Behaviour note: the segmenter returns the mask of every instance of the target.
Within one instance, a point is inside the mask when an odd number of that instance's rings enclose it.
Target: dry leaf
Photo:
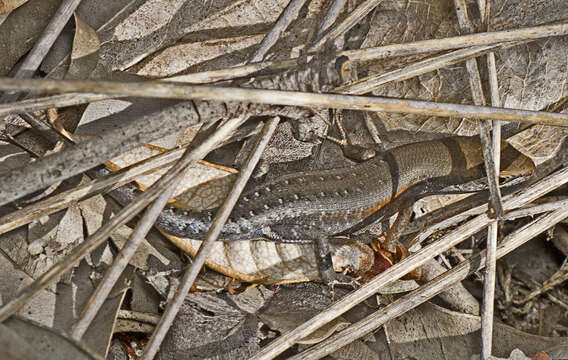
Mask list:
[[[0,286],[1,304],[4,304],[13,299],[21,290],[33,282],[32,278],[20,269],[5,255],[0,253],[0,272],[2,276],[0,279]],[[42,325],[51,327],[54,323],[54,315],[56,304],[56,294],[52,291],[46,290],[42,290],[35,296],[18,312],[18,316],[31,320]],[[20,228],[16,230],[0,236],[0,241],[3,242],[9,241],[14,236],[24,239],[26,228]]]
[[[568,42],[564,37],[556,37],[497,51],[497,64],[500,94],[503,107],[533,110],[541,110],[566,95],[565,83],[568,78],[567,46]],[[457,25],[454,18],[455,12],[452,1],[429,0],[418,2],[410,2],[403,0],[385,0],[379,5],[371,23],[371,27],[362,48],[458,35]],[[472,104],[468,75],[462,63],[404,81],[382,86],[372,93],[376,95],[442,102]],[[568,8],[562,0],[537,1],[527,0],[499,0],[492,2],[491,30],[495,31],[560,21],[568,17]],[[476,121],[417,116],[406,114],[379,114],[388,130],[401,129],[449,133],[459,135],[472,135],[478,132]],[[384,73],[418,60],[418,58],[406,57],[402,58],[380,60],[369,68],[371,73]],[[474,19],[474,13],[470,11],[470,17]],[[519,9],[532,9],[529,11],[519,11]]]
[[[105,220],[104,216],[106,207],[106,201],[101,195],[97,195],[79,203],[79,207],[83,216],[88,233],[91,235],[100,228]],[[143,270],[148,270],[147,260],[149,256],[152,255],[165,265],[169,264],[169,260],[164,256],[144,239],[131,260],[130,264]],[[120,250],[129,238],[132,231],[128,226],[124,225],[111,234],[111,238]]]
[[[9,13],[10,12],[28,1],[29,0],[0,0],[0,15]]]
[[[151,255],[155,257],[165,265],[169,265],[169,260],[164,256],[145,239],[140,244],[136,252],[129,263],[133,266],[142,270],[148,270],[148,257]],[[121,226],[112,233],[111,237],[117,247],[120,249],[124,246],[126,242],[130,237],[133,230],[126,226]]]
[[[7,76],[15,65],[31,48],[45,28],[49,21],[55,13],[61,2],[60,0],[42,0],[40,1],[29,1],[19,8],[12,12],[0,26],[0,60],[0,76]]]
[[[385,327],[390,347],[395,359],[403,358],[407,356],[423,360],[458,359],[469,359],[472,355],[479,354],[481,336],[478,330],[481,326],[480,317],[451,311],[430,303],[426,303],[410,311],[399,317],[388,322]],[[564,343],[567,338],[547,337],[537,336],[522,332],[495,321],[493,340],[493,355],[506,358],[516,347],[526,354],[531,355],[549,347]]]
[[[75,79],[82,79],[84,80],[93,77],[93,73],[98,63],[100,44],[98,36],[94,29],[84,22],[75,13],[75,19],[76,27],[71,56],[71,61],[65,78],[70,80]]]
[[[17,339],[16,343],[22,348],[14,349],[19,357],[1,357],[5,359],[31,359],[25,354],[35,354],[37,359],[65,359],[88,360],[94,360],[99,358],[85,346],[78,342],[72,340],[49,328],[34,323],[30,321],[20,319],[16,317],[12,317],[2,323],[0,327],[0,342],[3,344],[2,349],[9,350],[11,347],[4,347],[10,345]]]
[[[213,295],[190,293],[186,298],[160,349],[160,359],[199,358],[242,359],[249,358],[259,350],[258,321],[255,316],[241,311],[234,307],[231,303]]]

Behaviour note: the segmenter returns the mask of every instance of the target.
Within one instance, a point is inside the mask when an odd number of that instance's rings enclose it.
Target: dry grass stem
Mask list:
[[[492,352],[493,322],[496,276],[497,247],[498,231],[498,222],[493,222],[488,229],[488,234],[486,264],[484,284],[484,295],[482,309],[482,328],[481,332],[482,338],[482,357],[489,357]],[[500,107],[501,103],[499,92],[499,87],[494,52],[489,52],[486,57],[489,81],[489,86],[491,102],[492,106]],[[492,138],[493,152],[492,157],[495,164],[497,183],[499,178],[501,146],[501,122],[492,120]],[[478,0],[479,10],[482,15],[482,22],[485,31],[489,31],[491,0]]]
[[[309,52],[316,52],[322,49],[325,44],[329,41],[331,41],[337,38],[349,30],[358,23],[382,2],[384,0],[367,0],[354,9],[341,23],[332,28],[321,37],[309,48]]]
[[[107,95],[99,94],[78,94],[71,93],[65,94],[27,99],[0,105],[0,116],[5,116],[10,114],[14,114],[26,112],[31,112],[60,107],[65,107],[88,103],[107,99],[112,97]]]
[[[481,214],[457,228],[439,240],[428,245],[418,252],[413,254],[379,274],[369,282],[365,284],[360,288],[332,304],[328,308],[289,332],[282,335],[263,348],[253,359],[258,360],[273,359],[287,349],[295,344],[297,340],[305,337],[320,327],[344,313],[375,293],[382,287],[399,279],[406,274],[422,265],[430,259],[451,248],[489,225],[493,221],[485,214]],[[508,210],[516,208],[532,201],[568,182],[568,168],[565,168],[528,187],[525,191],[505,197],[504,207]]]
[[[298,18],[299,13],[303,6],[306,0],[291,0],[288,4],[286,8],[281,14],[279,18],[268,34],[264,38],[249,61],[253,63],[261,61],[271,48],[278,40],[282,34],[294,20]]]
[[[425,302],[467,277],[473,272],[481,270],[486,262],[484,251],[470,258],[426,284],[396,300],[373,314],[353,324],[316,345],[295,356],[291,357],[290,360],[309,360],[319,359],[358,339],[375,330],[386,323]],[[551,213],[547,214],[517,230],[504,238],[496,253],[496,258],[501,258],[526,242],[568,217],[568,209],[560,208]]]
[[[407,43],[387,45],[378,47],[344,51],[340,54],[347,56],[354,61],[371,61],[389,57],[406,56],[475,46],[488,45],[511,41],[521,41],[556,36],[568,35],[568,23],[561,23],[563,24],[544,25],[513,30],[509,30],[471,34],[445,38],[425,40]]]
[[[555,36],[568,35],[568,24],[556,24],[554,25],[545,25],[512,30],[482,33],[437,39],[426,40],[399,44],[394,44],[364,49],[343,51],[338,54],[348,56],[351,61],[370,61],[393,57],[413,55],[478,46],[494,45],[498,43],[529,40],[535,40]],[[208,83],[248,76],[262,70],[283,70],[297,67],[297,58],[291,60],[255,63],[236,67],[176,76],[163,79],[171,82],[202,83]]]
[[[231,191],[218,211],[205,239],[202,243],[190,267],[186,270],[182,279],[173,297],[169,302],[153,334],[145,348],[142,360],[152,360],[158,351],[161,344],[191,287],[204,264],[221,231],[240,195],[244,189],[258,162],[264,149],[268,144],[278,125],[280,119],[276,117],[270,119],[265,125],[260,136],[253,152],[248,157],[246,164],[237,177]]]
[[[205,100],[235,102],[248,102],[266,104],[298,106],[318,108],[329,108],[372,111],[392,113],[405,113],[434,116],[505,120],[534,124],[535,123],[559,126],[568,126],[568,114],[488,107],[484,106],[467,105],[376,97],[343,95],[270,90],[227,87],[211,87],[207,86],[167,84],[160,82],[127,83],[115,82],[32,80],[16,80],[9,78],[0,78],[0,90],[12,90],[52,92],[70,92],[93,93],[121,96],[128,96],[190,100],[198,99]]]
[[[54,265],[23,290],[14,298],[0,308],[0,322],[11,316],[36,294],[58,279],[63,273],[69,270],[74,266],[85,256],[103,243],[117,227],[122,225],[129,221],[160,195],[187,166],[191,162],[200,159],[217,146],[235,130],[241,123],[239,118],[233,121],[229,121],[224,126],[198,146],[191,150],[191,156],[184,157],[184,161],[178,161],[173,168],[149,188],[138,196],[132,203],[125,207],[82,243],[73,248],[64,260]]]
[[[568,206],[568,200],[566,199],[561,200],[549,202],[542,204],[525,207],[515,210],[508,212],[505,216],[504,220],[513,220],[522,217],[534,216],[546,212],[554,211],[556,210]]]
[[[501,48],[502,44],[495,45],[479,46],[456,50],[448,53],[436,56],[408,65],[403,68],[380,74],[374,74],[345,85],[335,88],[333,92],[344,94],[357,95],[361,95],[369,93],[381,86],[391,82],[402,81],[408,79],[451,65],[473,58],[486,54],[488,52]]]

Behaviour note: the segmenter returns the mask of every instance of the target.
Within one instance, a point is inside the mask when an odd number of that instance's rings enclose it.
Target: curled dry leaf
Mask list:
[[[93,77],[93,73],[98,63],[99,56],[100,42],[97,34],[93,28],[79,18],[77,14],[75,14],[75,21],[76,27],[71,56],[71,61],[66,75],[66,79],[88,79]]]
[[[313,245],[309,244],[290,244],[259,240],[244,240],[227,243],[221,242],[216,243],[206,261],[206,265],[215,270],[228,276],[247,282],[270,284],[295,283],[316,280],[320,279],[319,271]],[[335,272],[342,272],[345,268],[354,273],[362,273],[368,270],[374,261],[374,255],[372,251],[367,245],[356,243],[338,245],[332,244],[332,259]],[[201,241],[178,237],[164,233],[167,238],[183,250],[194,256],[201,245]]]

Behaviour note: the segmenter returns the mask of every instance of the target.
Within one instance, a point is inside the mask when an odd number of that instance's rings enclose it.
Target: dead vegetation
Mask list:
[[[454,359],[458,358],[563,359],[568,358],[567,227],[566,80],[568,76],[568,5],[562,0],[309,0],[133,0],[56,0],[0,1],[0,117],[0,296],[0,352],[2,359],[71,358],[314,359],[328,356],[338,359]],[[225,243],[215,241],[246,184],[293,171],[342,167],[407,143],[454,136],[480,136],[483,146],[485,179],[456,185],[401,208],[397,215],[333,241],[335,269],[357,275],[362,285],[353,292],[321,285],[312,244],[283,244],[260,240]],[[186,209],[220,208],[205,241],[178,238],[152,227],[167,204]],[[127,183],[134,196],[125,203],[107,193]],[[511,146],[526,159],[510,161],[506,153]]]

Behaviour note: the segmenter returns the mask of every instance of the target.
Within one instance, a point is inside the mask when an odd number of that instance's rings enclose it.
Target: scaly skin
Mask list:
[[[363,163],[343,168],[292,173],[246,189],[236,205],[220,236],[220,240],[229,241],[263,238],[276,241],[298,243],[315,241],[320,238],[348,232],[381,217],[388,204],[415,186],[429,180],[465,175],[469,169],[481,164],[481,156],[476,159],[465,153],[469,148],[479,147],[477,138],[455,138],[448,140],[417,143],[395,148],[382,157],[377,157]],[[167,207],[156,223],[159,228],[180,237],[203,239],[207,232],[217,209],[206,211],[190,211],[174,207]]]

